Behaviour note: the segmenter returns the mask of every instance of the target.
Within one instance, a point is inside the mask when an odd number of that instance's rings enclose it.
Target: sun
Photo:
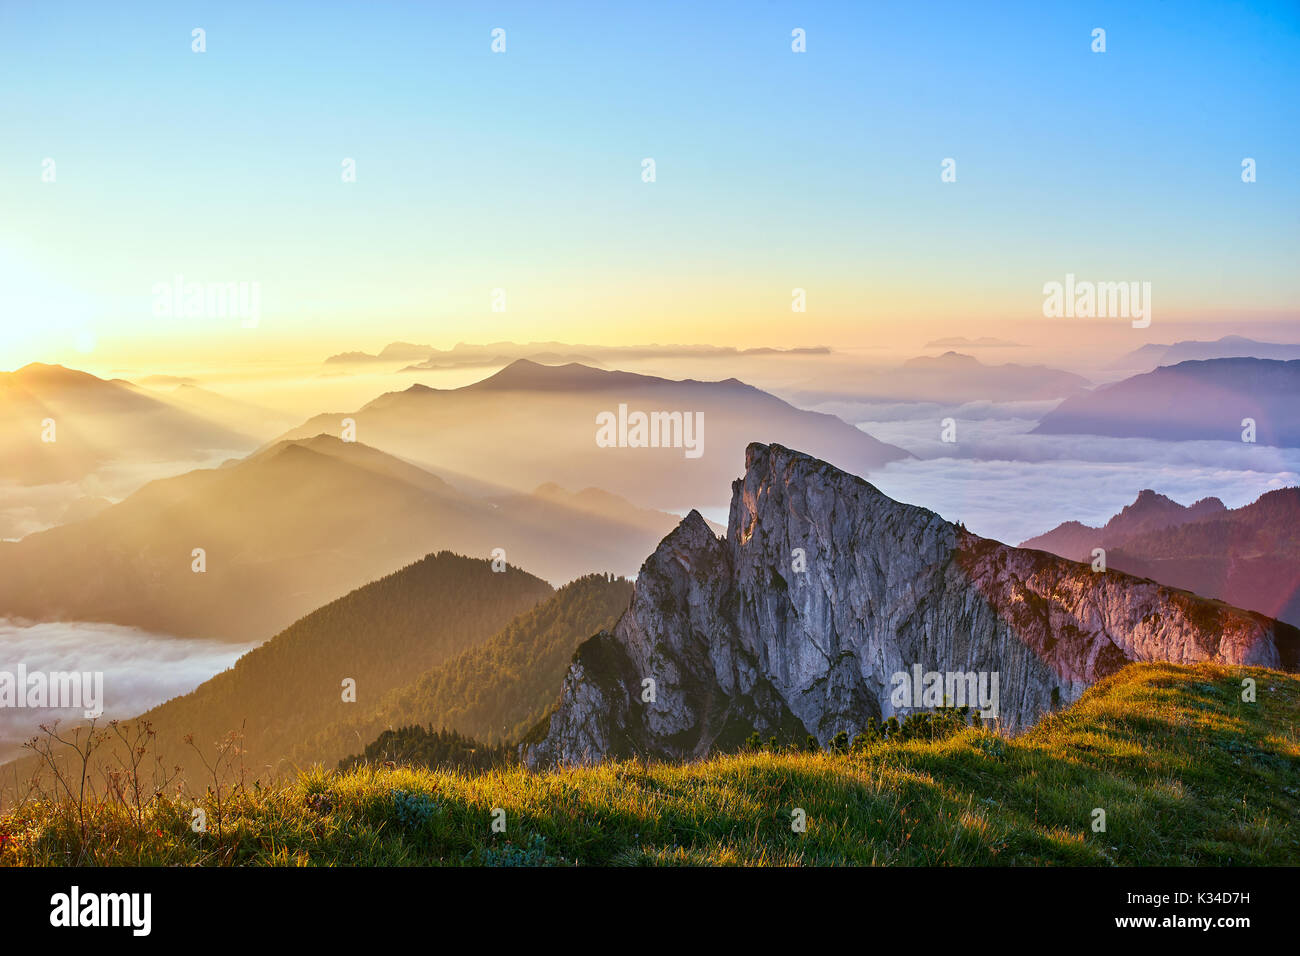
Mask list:
[[[53,278],[7,249],[0,247],[0,369],[12,370],[34,361],[52,362],[69,353],[84,355],[94,352],[97,342],[93,319],[94,311],[88,298],[81,292]]]

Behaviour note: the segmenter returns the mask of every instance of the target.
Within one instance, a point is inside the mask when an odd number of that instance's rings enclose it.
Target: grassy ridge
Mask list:
[[[1300,836],[1292,822],[1300,816],[1300,679],[1264,669],[1146,664],[1130,666],[1089,691],[1081,701],[1014,740],[971,729],[937,742],[877,743],[856,754],[748,752],[685,765],[621,763],[536,775],[517,769],[475,775],[367,767],[343,775],[322,770],[305,774],[291,787],[236,794],[217,821],[210,802],[207,834],[190,832],[192,806],[160,799],[139,823],[120,807],[106,805],[91,812],[83,838],[75,807],[36,803],[0,816],[0,864],[108,864],[395,865],[440,864],[501,865],[587,864],[1190,865],[1300,864]],[[1257,703],[1240,700],[1245,676],[1257,681]],[[506,833],[491,832],[492,809],[505,810]],[[806,811],[806,833],[791,830],[793,809]],[[1106,832],[1092,832],[1095,807],[1106,811]]]

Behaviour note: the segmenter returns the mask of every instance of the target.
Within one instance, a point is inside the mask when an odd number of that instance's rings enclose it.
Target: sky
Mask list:
[[[0,370],[39,360],[86,366],[265,361],[411,340],[440,346],[493,340],[864,347],[925,335],[1054,334],[1042,312],[1043,284],[1066,276],[1152,282],[1154,323],[1127,344],[1169,340],[1170,323],[1276,328],[1279,341],[1300,337],[1300,6],[1295,3],[651,3],[67,3],[0,1]],[[198,283],[258,283],[260,312],[254,329],[231,317],[156,315],[156,288],[179,277]],[[792,289],[806,289],[807,312],[791,312]],[[1241,182],[1244,157],[1256,160],[1257,182]],[[956,182],[941,182],[943,159],[955,159]],[[794,29],[806,31],[806,53],[791,51]],[[1092,52],[1094,28],[1106,30],[1106,52]],[[206,53],[192,52],[194,28],[205,30]],[[355,160],[356,182],[343,182],[343,160]],[[643,182],[643,159],[655,160],[655,182]],[[505,53],[491,51],[496,28],[505,31]],[[494,289],[505,290],[505,311],[492,311]]]

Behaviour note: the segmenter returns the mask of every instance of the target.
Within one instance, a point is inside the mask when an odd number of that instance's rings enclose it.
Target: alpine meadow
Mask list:
[[[520,937],[570,911],[617,939],[662,937],[661,918],[686,905],[768,904],[741,932],[770,948],[774,924],[807,941],[806,911],[866,895],[895,923],[977,940],[997,931],[1094,941],[1201,934],[1228,948],[1290,924],[1282,889],[1300,857],[1300,185],[1300,13],[1294,0],[1112,0],[598,4],[591,0],[102,4],[8,0],[0,9],[0,798],[0,902],[17,939],[221,940],[253,927],[274,944],[368,944],[423,917],[472,914]]]

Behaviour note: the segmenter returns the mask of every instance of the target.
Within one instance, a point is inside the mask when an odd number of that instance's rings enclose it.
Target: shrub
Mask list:
[[[480,854],[481,865],[488,867],[534,867],[547,865],[548,861],[544,836],[535,833],[530,835],[526,843],[520,846],[508,841],[501,844],[483,848]]]
[[[438,809],[438,803],[426,793],[414,793],[402,790],[394,790],[392,794],[395,818],[404,829],[421,830],[432,818]]]

